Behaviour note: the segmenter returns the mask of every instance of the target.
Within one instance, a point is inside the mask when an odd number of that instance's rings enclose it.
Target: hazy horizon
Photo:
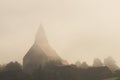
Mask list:
[[[27,52],[32,45],[38,28],[39,28],[40,24],[42,24],[45,29],[45,31],[47,35],[48,40],[51,45],[57,52],[61,57],[71,63],[78,61],[78,60],[82,62],[84,61],[88,62],[88,65],[92,63],[94,58],[100,58],[103,62],[103,59],[109,56],[111,56],[116,60],[118,65],[120,65],[120,53],[120,22],[119,24],[120,18],[120,8],[119,10],[120,4],[119,6],[120,1],[118,0],[65,0],[22,0],[18,1],[14,0],[1,0],[0,3],[0,22],[1,20],[0,27],[0,64],[4,64],[9,62],[12,61],[17,61],[22,62],[23,57]]]

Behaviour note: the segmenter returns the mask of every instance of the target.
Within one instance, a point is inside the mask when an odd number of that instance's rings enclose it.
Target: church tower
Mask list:
[[[43,67],[49,62],[51,61],[58,62],[62,63],[62,60],[52,48],[49,44],[47,38],[43,27],[41,26],[40,26],[36,35],[34,44],[32,46],[24,57],[23,60],[23,67],[24,71],[28,73],[32,73],[35,69],[39,68],[40,66]]]

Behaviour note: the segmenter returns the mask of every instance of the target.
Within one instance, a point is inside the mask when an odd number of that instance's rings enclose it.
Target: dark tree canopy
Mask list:
[[[81,67],[77,67],[77,66],[73,64],[74,65],[57,65],[60,64],[59,62],[57,63],[53,61],[50,61],[44,68],[41,66],[35,70],[33,70],[35,71],[31,74],[24,73],[24,70],[23,70],[21,65],[17,62],[11,62],[7,64],[3,67],[1,68],[4,70],[0,71],[0,80],[103,80],[107,78],[114,77],[120,77],[120,71],[117,71],[113,74],[109,68],[107,67],[101,66],[103,67],[89,67],[86,62],[83,62],[81,65]]]
[[[21,71],[22,69],[21,63],[20,65],[18,62],[11,62],[9,63],[5,66],[5,70],[8,71]]]

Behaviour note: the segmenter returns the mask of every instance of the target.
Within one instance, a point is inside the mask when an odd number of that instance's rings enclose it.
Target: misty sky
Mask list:
[[[103,60],[105,57],[109,56],[113,56],[113,57],[118,63],[120,66],[120,12],[120,0],[0,0],[0,63],[2,64],[7,63],[10,61],[16,61],[22,62],[23,57],[32,45],[33,44],[35,35],[40,24],[44,26],[49,42],[53,48],[57,51],[60,56],[70,62],[74,62],[80,60],[82,63],[82,61],[86,61],[90,64],[92,63],[93,59],[97,57]]]

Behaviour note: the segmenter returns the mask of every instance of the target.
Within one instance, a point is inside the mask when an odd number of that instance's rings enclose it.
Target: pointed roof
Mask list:
[[[41,23],[36,34],[35,43],[39,44],[44,43],[48,43],[47,37],[46,36],[45,31]]]
[[[44,66],[46,64],[50,61],[55,61],[57,64],[59,62],[61,65],[62,61],[61,57],[59,57],[59,56],[56,52],[49,44],[45,33],[44,29],[42,25],[41,24],[36,34],[35,41],[35,42],[32,47],[31,47],[27,53],[24,57],[23,60],[23,66],[25,71],[26,69],[26,72],[32,72],[32,71],[40,66]]]

